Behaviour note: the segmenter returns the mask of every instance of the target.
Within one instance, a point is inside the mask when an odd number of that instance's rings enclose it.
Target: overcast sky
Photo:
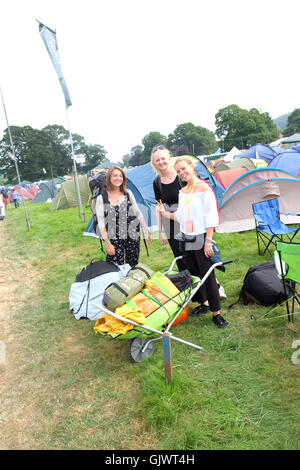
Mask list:
[[[11,0],[2,4],[0,19],[0,81],[10,125],[29,126],[40,129],[49,124],[58,124],[68,128],[63,94],[57,76],[39,32],[36,19],[56,31],[61,65],[73,104],[69,109],[70,130],[83,136],[86,143],[103,145],[112,161],[118,161],[136,145],[140,144],[143,137],[151,131],[158,131],[165,135],[172,133],[177,125],[188,122],[214,130],[215,115],[220,108],[235,104],[246,109],[254,107],[274,118],[300,107],[299,14],[300,0],[209,0],[33,0]],[[1,135],[6,126],[4,113],[0,108],[0,127]]]

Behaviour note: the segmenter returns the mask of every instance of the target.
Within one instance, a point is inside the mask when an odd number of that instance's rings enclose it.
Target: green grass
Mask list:
[[[24,431],[28,448],[61,449],[208,449],[299,449],[299,366],[292,363],[292,342],[300,338],[300,316],[295,315],[295,324],[288,325],[284,307],[277,309],[264,320],[252,321],[250,315],[260,316],[265,310],[264,306],[236,304],[228,313],[225,308],[236,301],[246,272],[253,264],[269,260],[271,256],[258,257],[255,231],[216,235],[223,259],[232,258],[234,262],[226,266],[226,273],[216,272],[219,282],[225,287],[227,299],[222,301],[223,313],[232,326],[221,331],[212,324],[210,314],[198,318],[191,317],[173,328],[173,335],[204,347],[202,352],[177,342],[172,342],[173,382],[169,384],[165,381],[162,345],[158,340],[153,356],[140,363],[131,363],[127,357],[125,341],[96,336],[93,331],[94,322],[87,320],[76,321],[69,311],[69,290],[77,274],[94,258],[104,257],[97,239],[81,236],[86,224],[79,218],[77,209],[50,211],[49,205],[27,203],[31,231],[27,230],[23,209],[7,211],[4,239],[5,262],[19,265],[22,270],[29,266],[33,284],[26,284],[25,305],[16,305],[14,314],[15,348],[19,355],[10,379],[16,390],[9,399],[12,407],[21,402],[26,410],[30,403],[32,419],[37,423],[32,429]],[[171,251],[155,240],[149,249],[149,258],[142,243],[140,260],[155,270],[168,268],[172,260]],[[18,448],[20,444],[3,436],[6,448]],[[0,366],[0,378],[6,367]]]

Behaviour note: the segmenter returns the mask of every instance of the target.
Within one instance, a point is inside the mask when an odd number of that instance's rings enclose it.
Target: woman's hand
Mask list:
[[[148,244],[151,244],[152,243],[152,239],[151,234],[149,230],[147,230],[147,238]]]
[[[163,233],[160,233],[159,236],[160,240],[163,245],[166,245],[167,243],[167,241]]]
[[[111,256],[115,256],[115,248],[111,243],[111,242],[107,244],[106,245],[106,250],[107,254]]]
[[[157,201],[156,199],[156,205],[157,203],[156,209],[159,214],[164,215],[166,212],[164,208],[163,204],[161,200]]]
[[[210,243],[209,246],[206,242],[204,245],[204,253],[207,258],[211,258],[209,257],[213,256],[214,252],[213,249],[213,245],[212,247]]]

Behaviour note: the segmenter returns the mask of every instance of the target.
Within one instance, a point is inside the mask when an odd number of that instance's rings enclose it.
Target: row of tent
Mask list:
[[[228,162],[226,156],[223,158],[214,166],[213,171],[214,175],[222,186],[227,189],[230,184],[237,178],[248,171],[258,168],[262,168],[267,167],[276,168],[287,171],[295,176],[300,176],[300,145],[295,146],[291,149],[287,149],[280,147],[272,147],[265,145],[257,144],[247,151],[234,156],[232,161]]]
[[[294,194],[300,194],[300,179],[297,175],[300,170],[300,147],[291,149],[276,148],[258,144],[246,152],[235,155],[231,162],[222,161],[213,171],[197,157],[188,156],[194,160],[195,166],[199,176],[208,182],[214,190],[219,207],[220,222],[217,232],[235,232],[254,228],[254,219],[252,213],[252,204],[260,201],[278,197],[284,223],[291,223],[298,222],[300,217],[300,204]],[[153,227],[157,226],[155,211],[155,199],[153,189],[153,181],[156,176],[150,163],[126,171],[128,189],[132,191],[138,203],[149,226]],[[32,202],[39,202],[52,199],[50,209],[55,210],[78,206],[74,179],[66,180],[58,178],[46,183],[42,183]],[[89,203],[91,195],[87,175],[79,175],[78,179],[81,202],[85,205]],[[92,218],[85,230],[85,235],[93,235]]]

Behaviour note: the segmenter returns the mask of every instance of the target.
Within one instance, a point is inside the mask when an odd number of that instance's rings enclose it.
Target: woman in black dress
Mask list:
[[[153,187],[156,201],[161,201],[164,205],[165,209],[170,212],[176,212],[178,205],[178,198],[180,189],[186,184],[179,180],[178,176],[171,164],[171,158],[169,150],[162,145],[157,145],[152,149],[151,158],[151,163],[153,168],[157,175],[153,183]],[[166,245],[168,241],[175,258],[176,257],[180,256],[179,242],[173,237],[180,232],[180,227],[177,221],[170,220],[158,213],[157,215],[158,221],[159,237],[162,244]],[[179,271],[185,270],[185,266],[182,260],[178,260],[177,264]]]

